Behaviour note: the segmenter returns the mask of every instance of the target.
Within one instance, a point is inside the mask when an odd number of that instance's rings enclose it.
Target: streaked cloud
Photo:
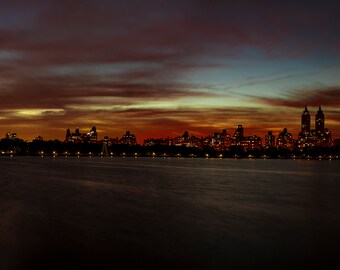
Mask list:
[[[138,1],[81,0],[67,1],[12,0],[1,3],[0,20],[0,132],[10,129],[30,138],[40,135],[50,138],[56,137],[63,138],[64,128],[75,126],[86,128],[96,124],[102,134],[117,135],[127,128],[142,137],[181,133],[184,128],[198,135],[210,133],[214,129],[228,128],[242,122],[250,132],[262,133],[269,129],[278,130],[284,127],[298,130],[300,110],[306,105],[315,106],[321,104],[327,108],[330,127],[335,131],[340,129],[338,118],[340,79],[338,72],[340,35],[339,2],[334,0],[323,3],[300,1],[293,3],[285,1],[193,1],[158,1],[154,0]]]
[[[272,98],[264,97],[257,97],[253,99],[259,102],[264,103],[273,106],[279,106],[297,108],[302,108],[305,106],[312,106],[316,107],[324,104],[331,107],[339,107],[340,103],[340,87],[331,87],[333,88],[309,89],[305,89],[296,91],[292,91],[283,95],[283,97]]]

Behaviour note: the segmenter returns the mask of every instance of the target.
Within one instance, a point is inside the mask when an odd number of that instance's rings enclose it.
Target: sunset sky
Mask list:
[[[67,127],[73,130],[78,127],[85,132],[93,126],[97,127],[100,139],[105,135],[112,137],[120,137],[128,130],[135,134],[139,143],[146,137],[178,136],[188,129],[190,134],[200,137],[224,129],[233,134],[236,125],[243,124],[246,136],[255,134],[263,136],[269,129],[276,133],[286,127],[296,138],[300,127],[300,115],[307,104],[312,116],[312,128],[314,128],[314,116],[319,105],[324,109],[326,121],[325,125],[333,132],[334,137],[340,137],[340,1],[244,1],[156,0],[122,1],[102,0],[98,1],[78,0],[66,1],[0,0],[0,138],[8,131],[16,132],[21,139],[32,139],[39,135],[47,139],[64,139]]]

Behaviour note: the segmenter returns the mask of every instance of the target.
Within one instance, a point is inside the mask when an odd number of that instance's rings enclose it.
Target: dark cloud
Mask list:
[[[110,61],[141,61],[152,60],[163,61],[187,58],[203,54],[226,53],[230,56],[239,50],[238,46],[257,46],[272,55],[296,50],[302,53],[307,49],[322,46],[329,41],[327,46],[333,46],[334,39],[339,33],[340,20],[336,17],[340,6],[334,3],[320,5],[294,3],[294,4],[264,1],[243,1],[239,3],[202,1],[145,1],[129,1],[125,4],[109,1],[103,1],[99,4],[94,1],[42,1],[42,8],[33,0],[26,8],[32,15],[27,26],[14,25],[8,22],[9,26],[0,25],[0,47],[4,49],[25,51],[27,62],[39,64]],[[13,13],[23,11],[23,2],[19,1],[6,8]]]
[[[127,1],[123,4],[115,1],[103,1],[99,4],[95,1],[12,1],[14,3],[3,5],[0,14],[4,18],[0,24],[0,50],[18,52],[23,56],[15,61],[16,65],[15,72],[32,72],[37,69],[69,64],[83,64],[141,62],[157,62],[164,66],[161,73],[166,75],[170,71],[178,76],[189,69],[215,65],[214,61],[224,57],[232,58],[247,57],[243,54],[249,47],[258,48],[270,57],[286,57],[302,55],[321,48],[333,51],[339,43],[340,20],[337,15],[340,6],[332,1],[325,5],[278,2],[262,1],[242,1],[235,3],[220,1],[152,1]],[[146,71],[133,74],[138,78],[158,78],[159,73]],[[197,63],[197,58],[211,58],[211,63],[204,62]],[[11,13],[11,17],[4,16]]]
[[[65,108],[71,105],[96,105],[99,107],[102,105],[126,105],[143,103],[146,100],[173,100],[185,97],[210,97],[216,94],[194,90],[199,87],[199,85],[179,83],[162,83],[152,82],[137,83],[120,80],[116,82],[105,81],[101,82],[96,76],[75,77],[71,76],[63,76],[59,77],[37,77],[31,78],[27,77],[13,82],[9,82],[2,86],[0,93],[0,105],[2,109],[18,109],[51,108],[56,109],[61,108]],[[113,101],[112,98],[118,98]],[[96,98],[95,102],[92,98]]]
[[[306,106],[313,106],[315,107],[321,105],[325,105],[329,106],[336,107],[340,106],[340,87],[332,87],[334,88],[309,89],[296,91],[286,94],[284,97],[280,98],[256,97],[255,101],[268,104],[272,106],[279,106],[297,108],[302,108]],[[248,97],[253,97],[252,95]]]

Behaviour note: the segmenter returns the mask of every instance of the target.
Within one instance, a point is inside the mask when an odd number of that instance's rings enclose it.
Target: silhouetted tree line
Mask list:
[[[202,157],[245,158],[290,158],[294,157],[299,158],[329,158],[329,156],[335,157],[340,155],[340,147],[336,146],[329,148],[316,147],[306,149],[302,152],[298,150],[293,150],[273,148],[258,150],[247,150],[240,146],[231,146],[228,150],[218,151],[211,147],[198,148],[182,146],[174,146],[156,145],[150,146],[132,145],[116,144],[104,147],[102,143],[80,142],[82,143],[64,142],[57,140],[44,141],[36,140],[29,142],[17,138],[15,139],[0,139],[0,150],[2,155],[8,155],[35,156],[39,155],[58,156],[75,156],[104,155],[106,154],[114,156],[134,156],[157,157],[161,156],[184,157]]]

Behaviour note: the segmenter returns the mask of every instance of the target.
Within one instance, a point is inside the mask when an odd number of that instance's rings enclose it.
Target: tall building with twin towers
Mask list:
[[[311,118],[308,110],[306,105],[305,109],[302,114],[301,121],[301,132],[304,133],[310,133],[311,131]],[[325,119],[324,114],[321,108],[321,106],[319,106],[319,108],[316,114],[315,119],[315,131],[319,134],[323,132],[324,132],[325,128],[324,127]]]
[[[330,131],[325,127],[325,117],[320,105],[315,117],[315,129],[311,129],[311,116],[307,107],[306,106],[301,116],[301,130],[298,137],[298,149],[302,150],[306,148],[313,147],[327,147],[332,146],[333,142]]]

